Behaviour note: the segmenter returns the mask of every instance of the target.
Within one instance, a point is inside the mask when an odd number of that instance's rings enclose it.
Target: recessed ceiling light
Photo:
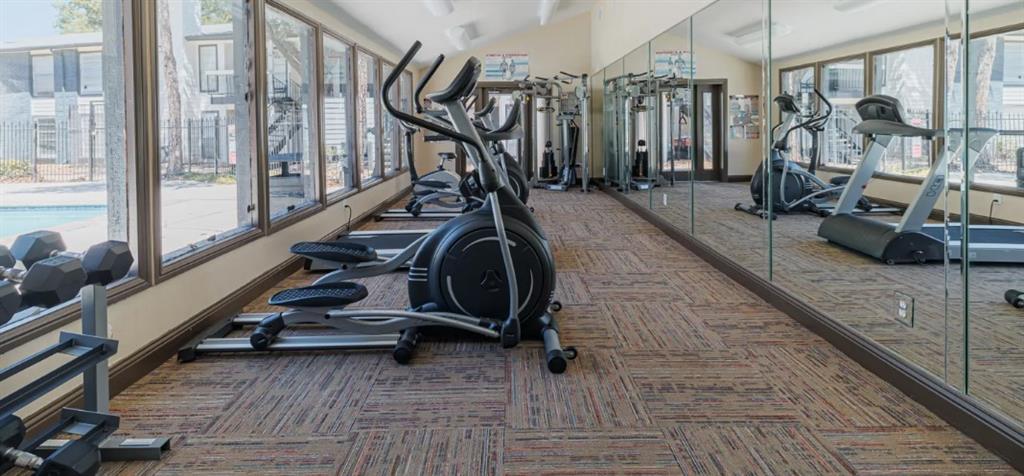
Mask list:
[[[453,26],[455,27],[448,28],[445,33],[451,43],[457,50],[462,51],[468,49],[471,39],[467,29],[462,26]]]
[[[882,2],[886,0],[835,0],[833,7],[835,10],[846,13],[862,10],[875,4]]]
[[[728,34],[738,46],[746,46],[762,42],[763,32],[763,25],[759,22],[752,24]],[[792,33],[792,27],[780,22],[772,22],[771,29],[772,38],[778,38],[786,36]]]

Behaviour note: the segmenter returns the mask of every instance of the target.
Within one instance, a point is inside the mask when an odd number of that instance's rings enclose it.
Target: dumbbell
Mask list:
[[[86,282],[86,272],[80,260],[70,256],[57,256],[34,262],[26,270],[10,267],[0,266],[0,279],[19,284],[21,307],[39,306],[44,307],[51,307],[70,300],[75,297]],[[8,249],[0,246],[0,263],[10,264],[13,259]],[[11,300],[9,289],[5,292]]]
[[[46,458],[41,457],[29,452],[18,449],[25,437],[26,429],[22,420],[14,415],[7,415],[0,419],[0,474],[4,473],[11,468],[19,468],[32,470],[37,475],[83,476],[97,474],[100,464],[100,452],[98,447],[85,441],[78,440],[70,441]]]
[[[23,262],[25,267],[29,268],[38,261],[56,256],[68,256],[80,259],[87,273],[86,284],[101,284],[105,285],[120,279],[128,274],[134,262],[130,248],[127,243],[120,241],[107,241],[92,246],[84,253],[67,252],[66,247],[60,234],[52,231],[37,231],[17,237],[11,248],[12,255]]]
[[[20,308],[21,304],[21,297],[14,283],[6,280],[0,280],[0,327],[8,322]]]
[[[1015,307],[1020,309],[1024,309],[1024,292],[1017,290],[1009,289],[1011,290],[1006,291],[1005,296],[1006,301]]]

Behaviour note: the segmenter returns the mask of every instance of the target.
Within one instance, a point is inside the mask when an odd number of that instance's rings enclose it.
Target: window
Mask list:
[[[352,111],[350,102],[351,90],[351,47],[327,35],[323,36],[324,97],[323,138],[325,149],[327,194],[334,194],[351,189],[354,185],[354,167],[352,149],[353,145],[349,139],[351,123],[350,119]]]
[[[832,104],[834,108],[833,114],[826,127],[822,137],[822,149],[821,154],[823,164],[841,167],[854,167],[859,161],[863,151],[863,135],[853,133],[853,129],[860,121],[854,105],[865,95],[864,72],[865,65],[863,57],[823,64],[821,72],[822,93]]]
[[[971,98],[970,127],[997,129],[999,133],[981,153],[972,169],[974,183],[1009,187],[1024,188],[1018,177],[1018,151],[1024,149],[1024,89],[1024,28],[978,37],[971,38],[968,84],[975,88],[975,98]],[[951,87],[947,103],[954,105],[963,105],[960,66],[956,65],[955,83]],[[947,120],[950,128],[964,127],[961,107],[953,110]],[[959,167],[958,162],[953,160],[950,167]]]
[[[906,120],[916,127],[934,127],[935,121],[933,115],[935,46],[930,44],[917,47],[879,54],[873,56],[873,71],[872,90],[873,94],[885,94],[899,99],[907,115]],[[931,142],[918,138],[895,138],[890,144],[879,170],[884,172],[917,176],[926,176],[931,163],[932,153]]]
[[[397,129],[396,119],[389,113],[384,113],[382,117],[382,149],[384,173],[388,175],[393,175],[396,170],[395,164],[396,134]],[[391,74],[394,68],[391,64],[384,63],[382,67],[382,75],[381,82]],[[397,104],[398,88],[393,87],[388,93],[392,104]]]
[[[376,121],[379,114],[379,104],[376,98],[379,93],[377,83],[377,69],[376,58],[365,52],[359,51],[357,56],[358,86],[358,116],[357,131],[359,135],[359,143],[360,177],[363,184],[370,182],[377,178],[381,177],[381,173],[378,158],[378,137]]]
[[[803,114],[813,113],[819,106],[814,90],[816,86],[813,67],[781,72],[780,91],[792,95]],[[813,134],[802,128],[789,135],[791,155],[790,159],[801,162],[809,163],[817,152]],[[819,155],[816,160],[821,160]],[[778,118],[777,123],[782,119]]]
[[[56,58],[54,54],[4,53],[0,62],[1,93],[0,106],[0,244],[9,246],[19,235],[43,229],[60,233],[69,251],[84,252],[89,246],[108,239],[127,241],[134,247],[136,238],[133,195],[128,193],[133,187],[135,171],[127,152],[126,125],[126,98],[125,65],[119,54],[101,55],[101,49],[123,49],[124,39],[120,28],[102,28],[102,25],[121,25],[125,18],[113,14],[111,9],[98,9],[90,22],[74,22],[74,31],[67,30],[58,9],[46,5],[30,14],[3,14],[18,11],[18,6],[0,8],[0,31],[5,48],[24,49],[29,45],[34,49],[51,51],[67,47]],[[18,96],[51,97],[61,82],[55,78],[55,59],[64,59],[70,64],[79,60],[78,50],[68,46],[81,37],[89,37],[90,44],[81,61],[90,96],[82,99],[77,73],[66,82],[75,84],[54,111],[54,100]],[[20,326],[44,314],[44,309],[34,308],[19,311],[9,323],[0,326],[0,332]],[[103,70],[107,72],[106,83],[94,80],[89,72]],[[39,33],[52,30],[43,40]]]
[[[103,80],[102,71],[103,61],[101,52],[88,52],[79,54],[80,90],[80,94],[84,96],[93,96],[102,95],[103,91]]]
[[[200,45],[198,51],[199,58],[198,60],[199,82],[200,92],[210,93],[219,91],[219,78],[215,73],[218,68],[218,47],[215,45]]]
[[[55,87],[54,68],[54,59],[53,55],[35,55],[31,57],[32,77],[32,91],[34,96],[41,97],[53,96]]]
[[[157,0],[157,48],[159,91],[160,188],[159,197],[161,226],[160,245],[165,263],[253,229],[257,223],[255,176],[255,154],[250,145],[249,81],[243,70],[224,75],[225,80],[232,81],[234,94],[215,104],[199,93],[200,85],[193,72],[200,68],[198,55],[188,53],[192,41],[190,20],[185,13],[213,3],[232,17],[249,18],[250,13],[247,0]],[[238,28],[236,23],[225,19],[219,31],[239,57],[232,64],[245,64],[244,54],[252,46],[248,28]]]
[[[266,29],[268,64],[274,67],[268,74],[267,121],[267,156],[269,163],[270,218],[278,218],[302,207],[314,204],[318,201],[318,175],[314,97],[316,61],[315,56],[315,32],[313,27],[275,8],[267,7]]]
[[[413,95],[412,76],[411,72],[405,70],[400,79],[400,109],[404,112],[412,114],[413,110],[412,99]],[[410,145],[405,142],[405,138],[406,132],[404,127],[399,127],[399,132],[400,154],[396,164],[396,169],[400,170],[407,165],[407,161],[414,160],[413,151],[407,149]]]

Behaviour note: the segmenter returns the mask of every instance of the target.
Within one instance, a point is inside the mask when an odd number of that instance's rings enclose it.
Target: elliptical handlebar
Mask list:
[[[436,72],[445,59],[445,55],[441,54],[435,60],[424,75],[422,76],[415,89],[414,98],[416,113],[421,114],[425,111],[420,100],[420,97],[427,84]],[[397,68],[401,70],[405,68]]]

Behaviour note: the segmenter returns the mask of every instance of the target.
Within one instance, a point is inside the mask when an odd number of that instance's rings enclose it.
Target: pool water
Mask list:
[[[0,207],[0,237],[6,237],[43,229],[53,229],[69,223],[85,220],[106,215],[106,205],[83,205],[81,206],[32,206]]]

